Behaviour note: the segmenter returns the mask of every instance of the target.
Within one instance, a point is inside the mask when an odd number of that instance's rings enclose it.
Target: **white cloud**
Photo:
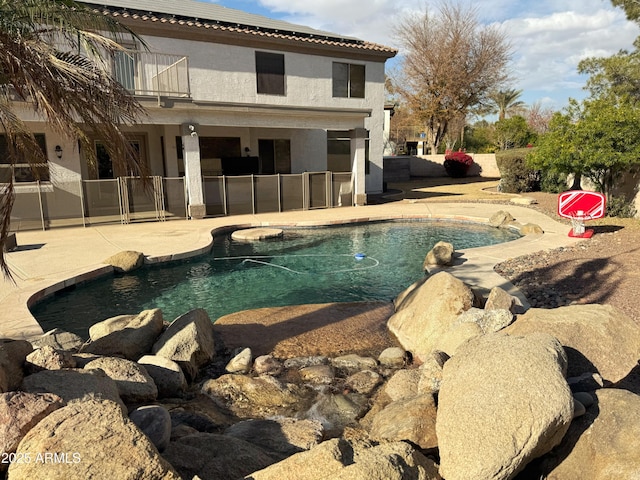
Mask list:
[[[556,100],[557,107],[563,106],[567,99],[567,92],[575,98],[581,98],[585,95],[581,90],[584,85],[586,78],[577,73],[577,64],[585,58],[611,55],[623,48],[630,48],[639,32],[637,25],[626,21],[622,12],[611,9],[602,9],[595,12],[573,11],[551,12],[544,16],[509,19],[501,24],[513,42],[515,51],[514,66],[518,87],[524,90],[523,96],[532,97],[536,94],[547,94]]]

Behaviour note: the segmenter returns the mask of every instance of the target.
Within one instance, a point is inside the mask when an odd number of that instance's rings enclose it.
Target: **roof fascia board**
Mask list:
[[[118,17],[119,21],[131,28],[139,35],[145,35],[165,37],[186,40],[199,41],[253,48],[269,49],[314,55],[354,59],[366,61],[383,62],[395,56],[395,53],[335,45],[306,42],[300,39],[262,36],[258,33],[253,35],[244,33],[225,31],[193,26],[143,21],[125,17]]]

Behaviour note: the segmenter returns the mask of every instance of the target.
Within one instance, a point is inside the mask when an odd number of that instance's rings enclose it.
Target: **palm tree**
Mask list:
[[[498,113],[498,120],[503,120],[509,116],[525,113],[526,104],[518,99],[522,93],[522,90],[509,89],[507,90],[496,90],[489,95],[490,104],[489,105],[490,113]]]
[[[142,107],[104,68],[108,57],[121,48],[118,43],[123,36],[136,36],[111,19],[72,0],[0,0],[0,134],[4,134],[10,164],[31,163],[35,179],[39,176],[34,164],[48,162],[33,134],[19,116],[19,109],[30,108],[55,131],[69,138],[77,138],[86,156],[95,161],[89,138],[95,136],[101,138],[114,162],[142,176],[146,174],[144,165],[138,163],[124,134],[121,127],[135,122],[143,113]],[[3,250],[9,231],[10,216],[14,199],[13,178],[6,178],[0,186],[0,266],[6,277],[12,278],[4,257]]]

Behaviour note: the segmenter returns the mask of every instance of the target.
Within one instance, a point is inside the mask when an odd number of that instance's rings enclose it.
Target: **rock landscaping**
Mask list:
[[[388,346],[376,352],[352,351],[298,354],[305,351],[296,339],[307,338],[302,330],[291,331],[288,340],[296,348],[265,351],[255,344],[243,345],[230,324],[241,312],[217,326],[201,308],[188,312],[169,323],[158,309],[105,320],[91,328],[91,338],[85,342],[66,332],[52,331],[33,341],[6,341],[0,344],[0,476],[9,480],[44,478],[85,479],[250,479],[257,480],[374,479],[467,480],[500,479],[583,479],[640,478],[640,451],[637,447],[637,433],[640,429],[640,394],[624,380],[640,367],[640,327],[620,311],[605,305],[576,305],[553,309],[530,309],[524,314],[512,296],[497,287],[484,297],[444,270],[416,283],[398,296],[384,321],[389,337]],[[277,346],[287,327],[262,328],[263,345]],[[344,338],[344,345],[359,343],[357,338]]]

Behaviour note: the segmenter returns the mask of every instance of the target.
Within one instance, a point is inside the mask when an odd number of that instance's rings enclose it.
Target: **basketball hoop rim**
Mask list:
[[[579,215],[575,213],[572,213],[568,215],[570,219],[573,220],[582,222],[591,220],[594,218],[590,215],[586,214],[581,214]]]

